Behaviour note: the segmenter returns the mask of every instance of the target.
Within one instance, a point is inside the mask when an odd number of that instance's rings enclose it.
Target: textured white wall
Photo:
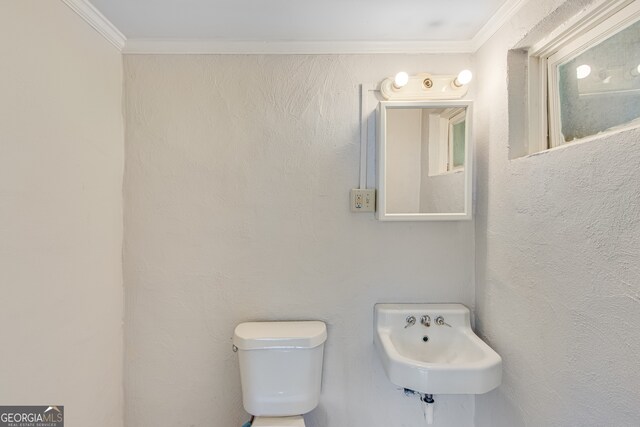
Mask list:
[[[67,426],[113,427],[122,425],[123,288],[122,283],[122,185],[124,141],[122,113],[122,60],[119,52],[60,1],[4,0],[0,3],[1,52],[0,107],[0,282],[2,289],[0,304],[0,404],[42,405],[57,404],[65,406]]]
[[[348,207],[349,190],[358,184],[359,142],[358,82],[376,82],[403,69],[409,72],[453,73],[471,65],[469,56],[380,55],[342,56],[275,56],[125,56],[127,130],[125,188],[126,380],[126,424],[131,427],[184,426],[238,426],[247,419],[242,407],[237,358],[231,350],[231,336],[236,323],[260,319],[321,319],[328,323],[323,389],[320,407],[307,417],[309,427],[363,427],[416,426],[424,422],[417,400],[404,397],[386,378],[372,344],[373,304],[382,301],[459,301],[472,306],[474,301],[473,276],[474,222],[428,223],[380,223],[370,214],[351,214]],[[472,426],[474,398],[461,396],[437,397],[436,426]]]
[[[480,332],[503,357],[504,367],[503,383],[500,388],[476,399],[476,426],[481,427],[556,426],[638,426],[640,418],[640,371],[637,364],[640,351],[640,189],[640,132],[636,130],[510,161],[507,101],[507,50],[527,34],[533,40],[578,11],[587,1],[538,0],[530,3],[477,53],[478,95],[477,99],[478,183],[477,232],[476,236],[477,323]],[[548,15],[549,19],[540,26],[535,25]]]

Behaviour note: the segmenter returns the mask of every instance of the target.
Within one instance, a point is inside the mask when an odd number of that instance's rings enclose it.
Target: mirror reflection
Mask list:
[[[462,214],[466,212],[466,199],[465,186],[467,181],[465,176],[467,149],[467,106],[447,106],[438,108],[425,107],[407,108],[386,108],[385,139],[385,179],[384,183],[386,214]]]

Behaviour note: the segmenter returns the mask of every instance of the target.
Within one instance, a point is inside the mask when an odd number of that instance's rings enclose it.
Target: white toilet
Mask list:
[[[238,351],[244,409],[255,417],[252,427],[305,427],[303,415],[311,411],[318,405],[321,387],[324,344],[327,338],[326,325],[319,321],[289,321],[285,322],[249,322],[238,325],[235,330],[233,342]]]

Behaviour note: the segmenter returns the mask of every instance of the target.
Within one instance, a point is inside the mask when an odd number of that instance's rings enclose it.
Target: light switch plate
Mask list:
[[[375,212],[375,205],[376,189],[352,189],[350,195],[351,204],[350,204],[352,212]]]

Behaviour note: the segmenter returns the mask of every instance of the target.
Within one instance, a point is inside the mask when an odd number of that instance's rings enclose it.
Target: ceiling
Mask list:
[[[200,40],[223,42],[406,42],[420,41],[447,42],[467,41],[473,39],[489,21],[515,1],[511,0],[323,0],[319,1],[303,0],[91,0],[92,4],[129,39]]]

